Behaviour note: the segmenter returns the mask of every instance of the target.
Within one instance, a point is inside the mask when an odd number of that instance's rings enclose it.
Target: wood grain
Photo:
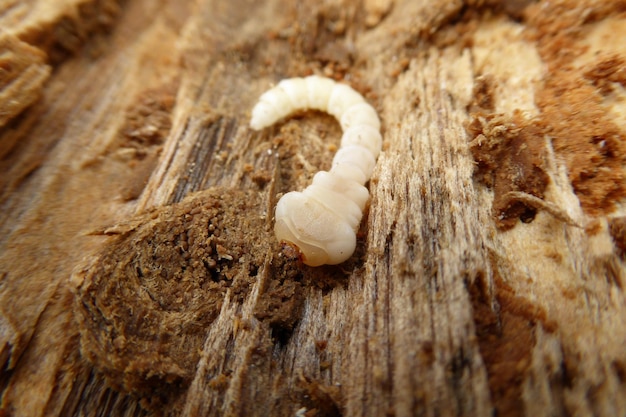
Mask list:
[[[2,19],[20,41],[46,52],[53,71],[40,88],[41,97],[0,129],[0,144],[6,144],[0,164],[0,382],[2,413],[15,416],[260,415],[354,416],[459,415],[623,415],[626,411],[626,325],[623,195],[611,184],[624,178],[624,84],[619,67],[626,59],[623,43],[612,41],[626,29],[623,1],[494,2],[328,0],[324,2],[129,0],[125,2],[47,2],[46,10],[66,10],[84,30],[73,48],[58,48],[36,41],[53,37],[61,16],[32,5],[29,17],[15,17],[28,3],[6,2]],[[225,211],[230,226],[241,216],[248,228],[228,227],[234,238],[256,243],[251,253],[232,260],[234,275],[218,274],[217,280],[232,279],[216,319],[197,331],[203,340],[194,373],[174,381],[161,380],[159,365],[146,387],[116,385],[79,350],[94,336],[77,322],[85,274],[109,258],[106,251],[157,218],[166,220],[189,202],[190,192],[255,193],[253,209]],[[340,127],[327,115],[310,111],[257,133],[248,128],[249,112],[260,94],[284,77],[323,74],[349,83],[378,109],[385,143],[369,186],[372,197],[359,236],[357,252],[347,263],[333,267],[310,268],[300,265],[272,239],[272,212],[279,194],[306,186],[315,172],[328,168],[340,137]],[[548,180],[541,196],[511,197],[515,203],[528,204],[532,213],[503,231],[492,207],[498,192],[476,176],[470,125],[479,117],[506,121],[483,133],[489,141],[515,122],[538,129],[535,141]],[[149,347],[167,356],[168,345],[155,340]],[[568,143],[567,126],[585,126]],[[38,36],[17,35],[25,26],[38,28]],[[242,281],[251,283],[242,297],[233,289]],[[106,19],[107,36],[93,22]],[[590,176],[574,177],[576,163]]]

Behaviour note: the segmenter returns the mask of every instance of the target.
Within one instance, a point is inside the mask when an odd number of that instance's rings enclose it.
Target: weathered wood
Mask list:
[[[0,116],[0,126],[6,125],[7,121],[19,114],[27,107],[37,100],[41,89],[50,72],[50,67],[44,64],[45,56],[39,49],[35,48],[13,36],[5,33],[0,39],[0,47],[2,58],[2,64],[3,71],[0,75],[0,99],[3,104]],[[3,149],[9,148],[8,144],[4,144]],[[5,155],[2,151],[0,155]]]
[[[0,229],[0,349],[2,412],[15,416],[130,415],[346,415],[623,415],[626,411],[626,323],[623,208],[626,147],[624,126],[626,6],[623,1],[504,2],[390,1],[220,1],[128,0],[118,9],[114,1],[37,2],[28,18],[15,18],[29,3],[7,2],[2,20],[15,38],[47,53],[54,72],[41,88],[41,98],[0,130]],[[372,196],[353,259],[336,267],[311,268],[300,265],[272,239],[272,210],[280,193],[306,186],[315,172],[328,167],[341,133],[338,125],[327,115],[309,112],[257,133],[248,128],[249,112],[261,92],[283,77],[320,73],[350,83],[378,109],[383,125],[384,148],[369,186]],[[69,16],[80,43],[62,42],[56,35]],[[185,301],[192,294],[207,299],[207,304]]]

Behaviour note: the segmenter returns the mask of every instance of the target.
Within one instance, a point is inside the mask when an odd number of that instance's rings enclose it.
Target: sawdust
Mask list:
[[[178,82],[173,82],[144,92],[137,98],[137,105],[133,106],[126,116],[125,124],[112,147],[118,145],[117,154],[127,152],[128,166],[133,170],[135,175],[130,176],[130,181],[124,185],[121,191],[121,195],[124,200],[132,200],[138,198],[145,186],[157,163],[162,150],[162,146],[171,128],[171,112],[175,104]]]
[[[525,416],[523,398],[523,382],[531,364],[532,349],[536,343],[535,336],[535,328],[540,325],[547,331],[552,332],[556,331],[556,324],[548,320],[546,312],[522,297],[516,295],[514,290],[496,273],[493,290],[488,290],[485,277],[477,277],[472,285],[467,287],[472,303],[475,324],[481,355],[487,368],[489,388],[497,415],[510,416]]]
[[[626,158],[626,138],[622,130],[611,121],[602,105],[599,89],[591,84],[578,73],[571,73],[546,80],[544,89],[538,93],[537,101],[542,111],[541,118],[544,124],[543,133],[551,138],[555,152],[564,160],[567,166],[569,178],[584,210],[591,215],[601,215],[610,213],[615,207],[615,202],[626,196],[626,180],[623,169]]]
[[[626,87],[626,58],[615,55],[611,55],[601,60],[593,67],[588,70],[584,73],[585,78],[589,80],[593,85],[599,89],[600,93],[604,96],[608,95],[614,91],[614,82],[622,86],[622,87]]]
[[[590,65],[575,65],[575,60],[589,47],[582,43],[591,23],[626,11],[626,1],[615,0],[599,3],[585,0],[576,3],[561,1],[531,5],[525,12],[528,37],[536,43],[540,54],[549,69],[542,86],[536,93],[536,101],[541,113],[540,118],[544,125],[543,132],[551,138],[555,152],[565,160],[570,180],[584,210],[589,214],[596,216],[607,214],[615,209],[615,202],[626,196],[626,180],[623,167],[626,162],[626,132],[614,123],[602,103],[603,98],[609,91],[608,82],[624,83],[623,56],[599,56]]]
[[[470,149],[474,158],[478,163],[476,177],[494,190],[494,198],[492,209],[497,226],[503,229],[514,227],[520,218],[523,221],[532,221],[537,209],[518,199],[511,198],[511,192],[518,191],[542,198],[549,179],[545,171],[544,150],[544,140],[540,125],[528,121],[520,113],[516,113],[511,120],[508,116],[494,114],[484,115],[478,112],[468,127],[471,138]],[[478,97],[479,103],[485,103],[486,99]]]
[[[117,136],[109,145],[104,154],[105,157],[111,157],[124,163],[130,168],[132,174],[128,176],[129,180],[122,185],[120,192],[121,198],[125,201],[133,200],[139,197],[155,167],[162,150],[162,146],[171,128],[171,113],[176,101],[175,95],[178,88],[178,82],[173,82],[145,91],[138,95],[136,103],[129,107],[125,116],[124,125],[120,128]]]
[[[128,392],[154,395],[152,391],[163,394],[164,382],[178,386],[187,385],[194,373],[204,339],[211,324],[218,315],[226,297],[232,302],[241,302],[248,293],[267,250],[265,246],[270,239],[265,229],[265,222],[259,214],[259,198],[256,193],[216,188],[188,196],[181,203],[159,209],[102,232],[109,234],[118,234],[88,266],[75,274],[73,280],[77,283],[75,310],[80,327],[82,354],[107,376],[112,385]]]
[[[609,224],[609,228],[610,234],[613,240],[616,250],[618,254],[622,260],[626,260],[626,217],[618,217],[610,220]]]
[[[342,397],[339,387],[327,385],[315,379],[300,375],[298,381],[298,389],[302,391],[300,394],[304,400],[304,404],[309,411],[307,415],[323,417],[340,417],[343,415],[342,408]]]
[[[527,117],[518,112],[508,115],[494,113],[494,80],[489,77],[478,78],[474,88],[474,99],[468,109],[471,117],[467,130],[471,140],[470,149],[477,164],[475,177],[494,190],[493,214],[497,225],[503,230],[517,225],[517,219],[528,222],[534,216],[533,208],[519,201],[507,201],[504,196],[518,190],[542,198],[548,182],[545,163],[546,143],[551,143],[558,160],[565,163],[570,181],[585,213],[594,216],[603,216],[613,212],[617,202],[626,196],[626,181],[624,167],[626,160],[626,139],[623,127],[616,124],[605,106],[605,98],[625,85],[624,64],[626,57],[615,54],[597,54],[592,63],[574,65],[585,49],[581,42],[590,24],[626,11],[626,1],[590,2],[552,1],[532,3],[518,13],[526,29],[526,37],[536,45],[547,68],[545,78],[536,86],[535,101],[540,113],[534,117]],[[547,318],[547,313],[515,293],[498,274],[494,262],[494,286],[488,290],[485,277],[478,277],[468,289],[471,298],[478,341],[487,371],[491,397],[497,415],[517,416],[525,415],[523,382],[531,378],[532,352],[536,343],[536,329],[540,326],[546,332],[556,332],[557,324]],[[624,260],[626,227],[624,217],[609,219],[609,229],[617,254]],[[551,389],[556,392],[571,385],[576,376],[572,361],[577,359],[566,356]],[[616,372],[622,379],[624,366],[621,362],[615,364]]]
[[[254,313],[255,317],[269,325],[274,339],[283,344],[287,342],[297,322],[301,316],[304,302],[304,292],[302,264],[298,258],[279,256],[271,267],[270,276],[271,278],[264,289],[255,307]]]
[[[493,214],[498,228],[505,229],[515,226],[517,220],[532,221],[536,209],[521,202],[508,199],[505,195],[512,191],[520,191],[542,198],[548,181],[545,169],[545,140],[549,139],[558,158],[566,163],[570,181],[584,211],[593,216],[605,215],[615,210],[615,203],[626,196],[626,181],[624,167],[626,160],[626,134],[621,126],[615,124],[603,103],[603,97],[611,94],[617,84],[626,85],[625,58],[617,55],[601,56],[592,64],[580,66],[574,65],[574,61],[586,49],[580,43],[590,23],[623,11],[626,6],[623,1],[614,1],[601,5],[593,5],[585,1],[576,4],[559,1],[546,4],[530,4],[521,15],[526,26],[526,37],[538,45],[538,50],[548,69],[546,76],[535,92],[536,104],[540,111],[538,116],[526,119],[519,113],[508,115],[493,113],[494,81],[488,77],[479,78],[474,88],[474,99],[469,109],[471,120],[467,127],[471,142],[470,149],[478,164],[476,174],[478,179],[494,190]]]

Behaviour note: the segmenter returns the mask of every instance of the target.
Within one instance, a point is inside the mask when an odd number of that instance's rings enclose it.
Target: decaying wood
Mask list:
[[[0,366],[1,414],[18,416],[255,415],[360,416],[405,415],[623,415],[626,411],[625,195],[626,5],[623,1],[486,2],[383,0],[317,2],[180,0],[68,1],[3,2],[0,20],[16,57],[23,69],[3,72],[18,80],[35,67],[39,77],[0,100],[0,115],[10,115],[0,133]],[[315,172],[328,168],[340,136],[340,126],[326,114],[308,112],[257,133],[248,128],[249,112],[259,95],[279,79],[315,73],[345,81],[363,94],[382,116],[384,148],[369,186],[372,196],[354,257],[340,266],[311,268],[299,264],[297,254],[272,239],[272,212],[279,194],[306,186]]]
[[[0,114],[0,126],[5,125],[9,120],[17,115],[39,98],[40,91],[50,72],[50,67],[45,64],[45,55],[38,49],[33,47],[10,34],[4,34],[0,39],[0,50],[2,71],[0,75],[0,100],[3,104]]]
[[[53,1],[39,0],[4,0],[0,6],[0,25],[4,33],[15,37],[47,52],[51,60],[55,61],[67,56],[68,52],[75,52],[82,47],[87,38],[93,37],[113,24],[120,10],[119,0],[57,0]]]

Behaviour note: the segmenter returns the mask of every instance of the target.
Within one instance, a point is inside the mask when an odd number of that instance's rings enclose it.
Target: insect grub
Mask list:
[[[382,145],[382,137],[380,133],[380,121],[374,108],[366,102],[360,94],[348,86],[320,76],[285,79],[262,95],[252,111],[250,126],[256,130],[260,130],[297,111],[311,109],[327,112],[338,120],[343,130],[341,145],[334,157],[330,171],[320,171],[314,177],[311,185],[301,192],[295,191],[287,193],[278,201],[275,212],[275,235],[280,242],[288,242],[299,249],[304,263],[311,266],[343,263],[353,254],[356,246],[356,235],[369,194],[368,189],[364,186],[371,176]]]

